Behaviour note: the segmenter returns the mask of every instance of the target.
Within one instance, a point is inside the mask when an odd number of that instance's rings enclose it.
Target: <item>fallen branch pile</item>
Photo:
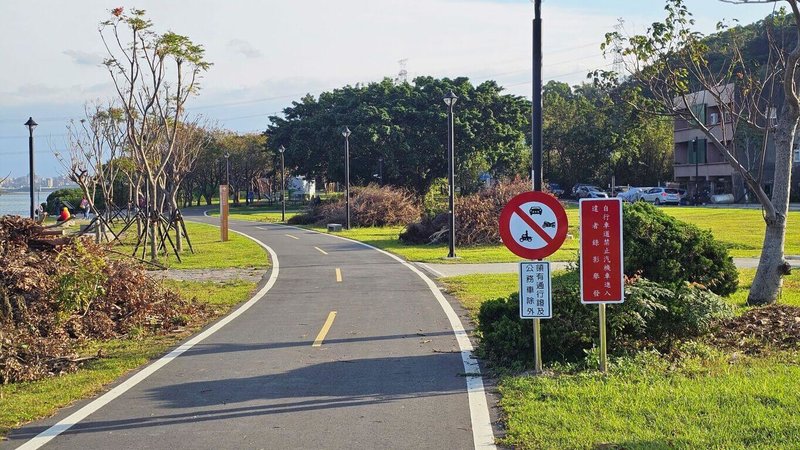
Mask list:
[[[74,370],[85,360],[76,353],[80,345],[91,339],[109,339],[155,333],[165,333],[188,324],[208,314],[206,309],[181,299],[176,293],[164,289],[135,261],[110,258],[106,248],[85,239],[46,236],[34,221],[13,216],[0,217],[0,383],[29,381]]]

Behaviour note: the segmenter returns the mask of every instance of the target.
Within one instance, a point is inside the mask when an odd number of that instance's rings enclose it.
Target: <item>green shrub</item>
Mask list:
[[[675,288],[638,277],[625,286],[625,303],[607,306],[607,326],[610,352],[619,354],[647,348],[668,351],[681,341],[697,337],[709,332],[713,324],[732,315],[732,310],[721,297],[697,285],[683,284]],[[542,321],[542,343],[543,359],[547,361],[578,361],[583,359],[586,352],[596,345],[599,333],[597,307],[580,303],[579,276],[575,270],[552,277],[553,317]],[[531,320],[519,319],[518,294],[487,301],[480,306],[478,330],[481,340],[480,353],[485,357],[500,365],[516,369],[529,365],[533,357]]]
[[[80,188],[67,188],[56,190],[49,194],[46,200],[47,204],[47,212],[52,215],[58,214],[65,201],[75,208],[79,208],[80,203],[83,197],[83,194]],[[76,213],[77,209],[71,211],[72,213]]]
[[[726,296],[735,292],[738,285],[738,273],[725,247],[713,238],[710,232],[700,229],[694,225],[682,222],[666,214],[659,209],[645,202],[638,202],[624,207],[623,220],[625,262],[625,273],[629,276],[640,275],[650,280],[661,283],[672,283],[676,286],[686,281],[703,285],[716,294]]]

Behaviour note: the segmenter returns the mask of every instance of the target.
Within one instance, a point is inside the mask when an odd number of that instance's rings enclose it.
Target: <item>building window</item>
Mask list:
[[[711,125],[715,125],[719,123],[719,114],[715,112],[709,114],[709,124]]]
[[[796,148],[795,147],[793,154],[793,162],[796,163],[800,163],[800,147]]]

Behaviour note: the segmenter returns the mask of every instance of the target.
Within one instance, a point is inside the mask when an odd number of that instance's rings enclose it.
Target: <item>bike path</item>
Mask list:
[[[490,448],[486,438],[475,444],[468,385],[475,377],[465,376],[465,365],[451,323],[425,282],[415,273],[391,257],[358,244],[315,232],[274,225],[238,223],[231,225],[271,247],[277,255],[278,275],[273,287],[247,311],[86,418],[44,444],[43,448],[81,449],[144,448]],[[29,440],[89,402],[65,410],[48,420],[34,423],[12,433],[2,447],[13,448]],[[336,315],[320,347],[312,346],[333,311]]]

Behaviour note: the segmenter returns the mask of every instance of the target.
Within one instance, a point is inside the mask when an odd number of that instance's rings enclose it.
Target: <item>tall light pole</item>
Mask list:
[[[380,157],[378,161],[379,163],[379,178],[380,184],[382,187],[383,183],[383,164],[384,160],[383,157]]]
[[[342,131],[342,135],[345,139],[345,168],[346,190],[346,220],[345,229],[349,230],[351,228],[350,213],[350,195],[349,160],[349,137],[351,133],[348,127],[344,127],[346,128]]]
[[[454,195],[454,132],[453,107],[457,100],[457,98],[452,89],[443,99],[448,108],[448,173],[449,195],[449,249],[448,258],[455,258],[455,218]]]
[[[281,189],[282,211],[282,222],[285,222],[286,201],[285,196],[285,175],[284,156],[285,148],[282,144],[278,150],[281,156]]]
[[[699,161],[697,143],[697,137],[694,137],[692,141],[693,151],[695,162],[695,205],[699,198]]]
[[[28,120],[24,125],[29,128],[29,165],[30,181],[29,186],[30,192],[30,215],[31,219],[35,219],[34,192],[35,175],[34,170],[34,145],[33,130],[38,124],[30,116]]]
[[[543,170],[542,163],[542,41],[541,0],[532,0],[534,4],[533,35],[532,38],[533,49],[532,62],[532,81],[533,85],[532,90],[532,165],[531,169],[532,185],[534,191],[542,191],[542,186]]]

